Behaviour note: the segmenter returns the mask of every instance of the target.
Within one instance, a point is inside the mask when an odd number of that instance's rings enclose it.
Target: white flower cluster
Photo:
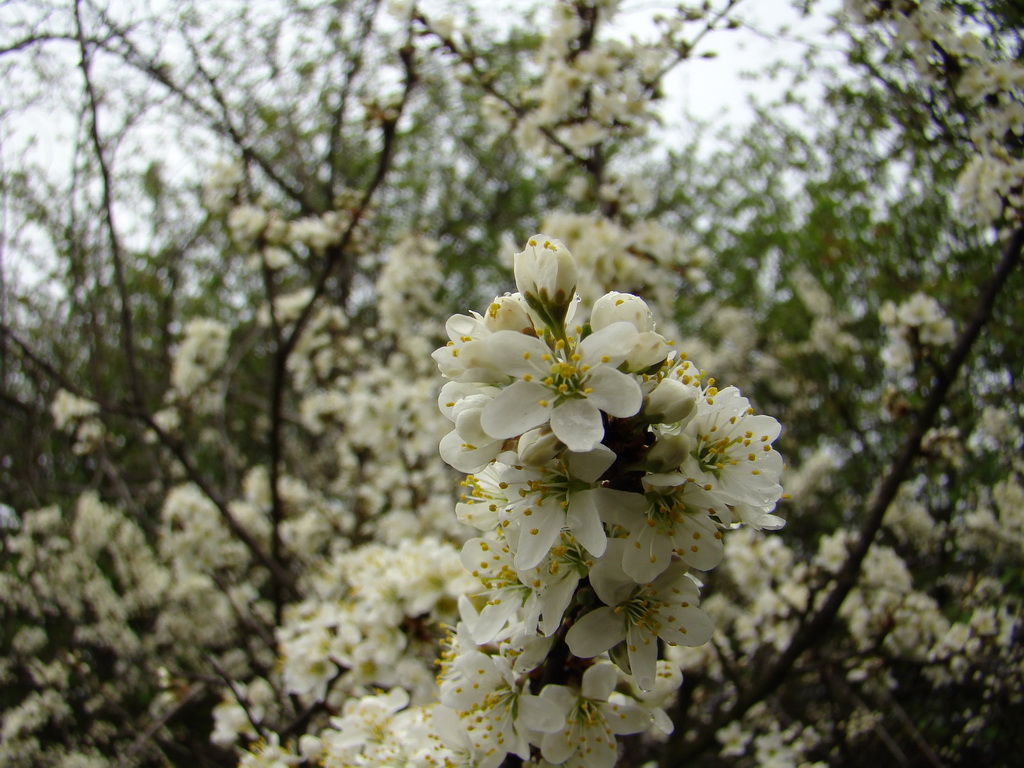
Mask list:
[[[544,26],[544,36],[531,66],[522,69],[523,81],[513,88],[502,91],[486,81],[481,110],[495,137],[512,135],[523,152],[550,162],[549,170],[554,173],[578,164],[611,139],[635,139],[642,136],[661,119],[656,106],[660,81],[669,69],[688,54],[690,45],[681,39],[684,22],[699,19],[703,12],[681,7],[672,19],[659,18],[653,39],[643,41],[634,35],[627,41],[602,33],[617,23],[618,1],[588,0],[584,2],[558,2],[550,4],[550,14]],[[443,45],[475,69],[476,62],[470,33],[459,30],[451,17],[428,20],[417,14],[430,35],[440,39]],[[630,189],[611,190],[612,182],[600,193],[629,196]],[[477,78],[486,79],[480,71],[473,72]],[[650,194],[637,190],[642,197]]]
[[[73,436],[75,440],[73,450],[76,454],[85,455],[92,453],[100,447],[106,435],[106,429],[98,417],[100,409],[96,402],[79,397],[63,389],[59,389],[51,405],[50,411],[57,428]]]
[[[982,225],[1019,223],[1024,212],[1024,160],[1017,149],[1024,134],[1024,64],[1018,61],[997,58],[998,47],[969,25],[964,16],[953,7],[944,7],[934,0],[902,0],[895,2],[876,0],[846,0],[847,13],[860,22],[884,22],[892,25],[895,45],[907,49],[924,83],[939,84],[947,82],[972,113],[969,138],[976,151],[962,171],[958,184],[961,207]]]
[[[761,702],[717,734],[723,757],[753,756],[757,765],[810,765],[818,735],[839,727],[853,743],[870,738],[872,717],[878,720],[880,709],[869,702],[901,695],[906,680],[893,672],[902,664],[910,664],[937,688],[961,684],[973,674],[993,704],[984,704],[979,713],[976,701],[963,705],[977,717],[989,718],[1003,696],[1020,698],[1021,660],[1014,639],[1020,628],[1019,606],[995,577],[979,575],[969,580],[947,579],[955,598],[930,596],[911,563],[890,547],[877,544],[868,552],[858,584],[841,607],[840,620],[844,628],[843,651],[834,658],[834,680],[863,698],[858,707],[845,714],[779,721],[777,711]],[[840,571],[855,535],[843,529],[821,537],[813,557],[790,548],[781,537],[760,537],[745,529],[728,537],[722,568],[717,575],[715,595],[702,603],[724,640],[714,646],[669,648],[669,656],[684,672],[703,675],[725,692],[734,691],[734,670],[770,644],[779,649],[787,647],[809,606],[823,598],[822,576]],[[957,540],[977,534],[975,512],[953,527],[931,517],[925,509],[899,509],[906,506],[919,507],[919,488],[904,486],[885,524],[901,541],[900,549],[913,555],[945,548],[953,540],[959,552],[1004,545],[1005,562],[1021,562],[1021,539],[1006,531],[990,529],[972,548]],[[1006,506],[1019,508],[1024,494],[1018,493]],[[955,620],[944,614],[946,601],[955,606]]]
[[[593,41],[590,48],[580,51],[577,46],[584,31],[583,15],[575,4],[559,3],[553,5],[547,35],[538,53],[538,64],[543,74],[543,81],[522,93],[522,101],[531,108],[524,117],[514,121],[514,135],[523,150],[560,155],[549,136],[577,155],[583,155],[593,146],[624,130],[635,135],[642,134],[647,124],[656,120],[648,89],[657,79],[671,51],[664,45],[628,44],[618,40]],[[594,3],[589,10],[607,22],[614,14],[614,3]],[[501,105],[495,104],[496,127],[501,126]],[[505,124],[504,131],[513,126]]]
[[[331,308],[316,313],[298,345],[304,355],[290,358],[303,363],[292,367],[298,380],[310,380],[309,392],[299,404],[303,424],[310,433],[320,436],[326,449],[315,461],[323,463],[328,474],[320,490],[343,502],[347,511],[360,519],[360,534],[396,545],[406,538],[443,533],[458,538],[461,526],[451,515],[451,477],[443,465],[426,457],[436,457],[438,439],[446,432],[448,423],[436,408],[436,374],[422,369],[433,367],[427,352],[420,361],[412,359],[402,352],[368,363],[383,345],[380,338],[362,339],[354,333],[344,336],[336,323],[324,324],[317,319],[330,314],[338,319],[345,317]],[[400,346],[429,349],[430,341],[409,336]],[[335,376],[333,382],[327,380],[327,374]],[[340,339],[334,347],[329,340]]]
[[[1005,448],[1014,453],[1018,452],[1024,439],[1024,434],[1014,421],[1014,414],[1009,408],[992,406],[986,406],[982,411],[968,442],[968,446],[973,453],[980,453],[987,451],[996,451]]]
[[[408,541],[394,547],[371,543],[342,554],[316,578],[316,596],[293,605],[277,633],[281,653],[280,664],[284,689],[309,701],[329,701],[337,705],[347,697],[373,688],[401,686],[412,691],[417,702],[427,702],[436,691],[432,668],[434,654],[429,635],[417,641],[414,633],[406,633],[407,626],[418,623],[425,632],[433,625],[453,619],[458,597],[470,586],[468,577],[461,569],[456,548],[434,537]]]
[[[596,300],[587,323],[575,325],[577,266],[561,241],[537,234],[515,258],[517,293],[496,298],[484,314],[455,315],[446,324],[450,342],[433,355],[446,379],[438,404],[455,427],[441,442],[441,456],[454,468],[469,473],[457,516],[483,534],[464,545],[462,561],[484,586],[480,594],[461,603],[462,621],[442,668],[441,702],[456,713],[479,766],[496,765],[510,752],[526,759],[534,746],[550,764],[611,766],[615,761],[615,734],[637,733],[661,722],[650,698],[637,695],[658,688],[658,644],[697,646],[709,640],[714,626],[699,606],[699,583],[688,571],[713,569],[723,557],[722,531],[745,522],[755,528],[778,529],[784,521],[770,513],[783,493],[779,480],[784,462],[771,444],[781,431],[777,420],[756,413],[734,387],[719,389],[656,331],[649,307],[637,296],[612,292]],[[547,656],[567,651],[576,661],[545,668]],[[633,684],[633,694],[615,691],[623,681]],[[531,678],[549,682],[538,691]],[[606,654],[616,667],[595,659]]]
[[[747,718],[760,726],[756,735],[743,727],[739,721],[734,721],[715,736],[722,745],[720,756],[734,758],[749,754],[756,760],[753,764],[763,768],[780,768],[794,766],[801,768],[827,768],[824,761],[812,763],[806,759],[806,753],[816,747],[821,738],[814,728],[795,723],[784,729],[762,703],[753,709],[751,716]]]
[[[61,430],[67,430],[78,422],[93,416],[99,413],[99,407],[97,403],[77,396],[63,389],[59,389],[50,408],[56,427]]]
[[[286,271],[310,257],[320,256],[348,236],[348,247],[353,250],[363,249],[367,228],[373,218],[373,208],[363,204],[361,191],[344,189],[333,199],[333,209],[289,220],[272,202],[263,197],[253,200],[246,199],[244,187],[245,171],[239,163],[232,161],[220,161],[215,164],[203,189],[203,203],[211,214],[224,215],[230,236],[236,245],[249,252],[248,264],[252,268],[273,273]],[[265,324],[269,323],[269,306],[261,309]],[[353,217],[356,210],[362,211],[354,226]]]
[[[313,252],[321,252],[338,243],[351,222],[351,216],[347,210],[332,210],[317,216],[309,216],[286,222],[279,213],[261,204],[244,204],[231,209],[228,215],[228,225],[233,238],[237,243],[247,246],[257,245],[261,247],[268,267],[279,268],[286,265],[290,259],[280,253],[282,247],[293,246],[304,246]]]
[[[388,252],[376,283],[381,330],[392,334],[398,339],[406,339],[409,335],[401,332],[407,327],[411,315],[427,315],[436,303],[436,294],[440,286],[440,277],[442,273],[435,258],[439,245],[435,240],[419,235],[408,235]]]
[[[239,570],[248,565],[249,553],[240,541],[236,540],[226,527],[215,505],[194,485],[186,484],[173,487],[166,497],[161,514],[163,526],[163,535],[160,542],[162,553],[173,566],[180,581],[194,578],[207,582],[207,575],[220,569]]]
[[[54,741],[47,728],[70,724],[76,711],[87,711],[92,718],[81,736],[99,753],[110,748],[110,739],[117,729],[103,711],[103,694],[82,698],[94,673],[94,658],[131,658],[110,667],[117,680],[106,679],[105,690],[112,690],[119,684],[138,686],[155,675],[148,661],[162,648],[177,647],[177,639],[148,624],[151,616],[167,604],[172,577],[147,539],[145,531],[132,516],[102,502],[98,494],[90,490],[80,496],[72,510],[66,512],[55,505],[21,515],[21,527],[4,537],[4,550],[10,564],[0,571],[0,594],[5,638],[10,640],[0,661],[0,687],[13,692],[20,668],[28,672],[28,694],[6,702],[0,717],[0,766],[40,765],[40,746]],[[67,629],[68,645],[54,654],[55,626]],[[69,748],[58,762],[67,765],[91,764],[73,760]],[[160,702],[152,701],[144,710],[159,717]],[[94,765],[110,765],[98,757]]]
[[[458,599],[475,583],[462,567],[456,547],[435,537],[409,538],[394,546],[373,542],[332,556],[311,579],[309,597],[290,605],[276,633],[280,651],[275,678],[279,677],[281,689],[311,707],[323,702],[330,712],[341,712],[286,746],[276,732],[263,733],[244,756],[241,765],[262,766],[308,763],[329,767],[413,765],[424,766],[444,765],[448,753],[436,732],[445,728],[429,716],[438,689],[434,674],[437,644],[436,626],[455,620]],[[257,735],[254,726],[271,729],[277,720],[267,703],[265,685],[259,678],[225,696],[215,711],[215,742],[226,747]]]
[[[991,491],[991,503],[980,505],[966,514],[955,530],[960,546],[967,551],[985,552],[996,561],[1014,562],[1024,559],[1024,487],[1019,473],[1024,467],[1019,467],[1018,471],[995,484]]]
[[[801,349],[809,354],[820,355],[831,360],[840,361],[859,349],[860,345],[858,338],[842,328],[851,319],[836,307],[830,295],[815,276],[803,265],[792,271],[789,277],[796,294],[811,315],[811,323],[807,339]]]
[[[183,339],[175,355],[171,372],[171,384],[180,396],[187,398],[197,393],[203,386],[208,384],[225,361],[227,355],[230,331],[221,321],[207,318],[199,318],[189,321],[185,326]]]
[[[708,253],[699,249],[682,234],[651,219],[641,218],[631,223],[613,221],[596,213],[584,214],[561,211],[547,215],[542,222],[543,231],[567,244],[578,254],[579,279],[577,290],[584,304],[590,306],[613,285],[631,292],[642,293],[650,299],[655,308],[667,316],[672,312],[682,284],[699,285],[704,281],[704,268],[708,262]]]
[[[888,330],[889,340],[882,352],[882,358],[887,367],[899,375],[909,374],[913,370],[915,362],[924,349],[951,345],[955,339],[955,330],[952,320],[946,316],[938,302],[933,298],[921,292],[916,292],[910,298],[898,305],[891,301],[885,302],[880,311],[880,318]]]
[[[314,390],[327,384],[337,377],[339,371],[347,370],[346,362],[358,348],[358,342],[351,338],[349,319],[341,307],[323,304],[313,309],[296,346],[297,354],[289,358],[288,367],[297,387],[305,391]],[[312,288],[305,288],[278,296],[274,302],[274,316],[279,324],[289,324],[294,322],[314,299]],[[257,317],[261,323],[270,324],[269,307],[263,307]]]
[[[241,185],[245,181],[244,170],[241,164],[232,160],[222,159],[213,163],[209,175],[203,184],[202,197],[204,206],[212,213],[223,213],[228,210]]]

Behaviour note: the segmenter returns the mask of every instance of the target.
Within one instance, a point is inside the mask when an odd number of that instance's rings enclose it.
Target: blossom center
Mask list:
[[[647,525],[656,529],[659,535],[673,535],[673,525],[683,522],[687,506],[678,496],[678,491],[674,490],[670,492],[649,492],[645,495],[649,503],[647,509]]]
[[[556,352],[564,359],[555,359],[548,355],[544,357],[551,361],[549,368],[549,374],[541,382],[552,391],[556,398],[556,404],[571,398],[582,398],[587,396],[591,390],[586,385],[589,375],[590,366],[581,363],[581,354],[574,352],[566,353],[566,346],[564,341],[560,340],[556,343]],[[571,336],[569,343],[574,344]]]
[[[728,453],[729,449],[743,440],[739,437],[723,437],[713,441],[708,435],[701,435],[697,446],[691,454],[696,461],[702,472],[710,474],[717,479],[721,478],[721,473],[727,466],[736,462]]]
[[[615,608],[615,612],[622,615],[630,626],[635,627],[645,634],[650,635],[658,635],[661,626],[658,620],[658,609],[661,605],[660,601],[652,599],[650,595],[643,590],[639,590],[629,599]]]

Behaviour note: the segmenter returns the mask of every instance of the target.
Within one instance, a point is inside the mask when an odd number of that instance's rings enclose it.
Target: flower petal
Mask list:
[[[616,524],[624,526],[628,530],[632,530],[634,525],[640,524],[645,520],[648,502],[643,494],[635,493],[611,489],[602,489],[603,493],[595,498],[603,522]]]
[[[541,506],[534,508],[534,514],[521,519],[521,530],[518,540],[518,547],[515,558],[515,567],[519,570],[525,570],[535,567],[543,560],[559,536],[565,521],[565,515],[557,505],[548,505],[549,509]]]
[[[598,444],[593,450],[585,453],[576,453],[570,452],[567,457],[567,466],[572,476],[589,483],[595,483],[615,461],[617,456],[611,449],[602,444]]]
[[[474,383],[469,383],[449,381],[442,388],[438,397],[438,405],[439,409],[445,417],[454,422],[455,418],[454,410],[464,398],[495,391],[492,387],[482,387]]]
[[[455,409],[455,429],[466,442],[478,447],[494,441],[481,427],[480,420],[485,401],[482,401],[475,406],[461,409]]]
[[[513,593],[505,589],[501,594],[491,598],[480,614],[478,619],[471,632],[472,640],[479,645],[491,642],[504,628],[510,619],[523,604],[522,595]]]
[[[600,443],[604,436],[604,427],[600,412],[589,398],[569,400],[557,406],[551,415],[551,426],[554,433],[572,452],[587,452],[592,450]]]
[[[491,335],[487,341],[491,362],[504,373],[518,377],[526,375],[546,374],[549,364],[542,358],[546,356],[550,357],[551,351],[545,343],[536,338],[516,331],[502,330]]]
[[[658,643],[656,638],[645,634],[638,627],[630,627],[628,635],[628,643],[627,648],[631,671],[638,687],[643,691],[650,691],[654,689],[656,673]]]
[[[545,734],[541,741],[541,754],[550,765],[560,765],[576,752],[577,746],[570,738],[572,731],[568,730]]]
[[[629,322],[619,321],[597,331],[589,336],[580,343],[578,348],[583,363],[592,366],[605,365],[615,368],[627,357],[632,350],[638,335],[637,329]]]
[[[591,658],[607,650],[623,640],[626,635],[625,623],[610,607],[602,606],[578,619],[566,635],[566,642],[573,655],[579,658]]]
[[[607,606],[616,606],[628,600],[636,586],[636,582],[624,572],[622,565],[626,543],[623,539],[612,539],[607,542],[607,554],[596,562],[590,572],[590,578],[591,584],[601,601]]]
[[[656,528],[643,524],[638,525],[628,540],[623,559],[623,569],[627,575],[637,583],[647,583],[658,577],[672,562],[672,541]]]
[[[503,390],[485,407],[481,416],[481,425],[486,433],[496,439],[516,437],[531,429],[547,422],[553,407],[547,398],[551,394],[541,383],[520,381]]]
[[[703,644],[710,640],[714,630],[714,624],[704,611],[693,605],[682,606],[674,605],[663,607],[659,612],[662,625],[658,635],[667,642],[685,646],[695,647]]]
[[[542,633],[548,638],[560,627],[565,611],[568,607],[574,595],[579,578],[567,577],[546,588],[540,599],[543,612],[539,627]]]
[[[452,430],[440,441],[439,452],[443,460],[458,471],[466,473],[475,473],[487,466],[498,454],[501,448],[501,442],[492,442],[479,447],[466,444],[456,430]]]
[[[618,673],[615,665],[604,663],[598,663],[586,670],[582,678],[581,693],[584,698],[600,701],[607,701],[618,681]]]
[[[603,555],[606,549],[607,539],[594,497],[607,489],[596,488],[578,492],[570,496],[566,524],[578,542],[584,546],[588,552],[596,557]]]
[[[641,389],[635,377],[604,365],[596,370],[586,379],[586,386],[593,390],[586,398],[598,408],[612,416],[623,418],[632,416],[639,412],[643,401]]]
[[[651,726],[653,713],[643,708],[627,703],[627,699],[618,694],[607,704],[602,704],[600,708],[605,715],[606,721],[614,734],[623,735],[637,733],[647,730]],[[664,710],[658,709],[656,711],[664,714]]]
[[[565,713],[556,701],[530,694],[522,694],[519,698],[519,718],[528,728],[544,733],[552,733],[561,730],[565,724]]]
[[[711,570],[721,562],[724,550],[720,532],[709,516],[701,514],[684,514],[681,520],[675,523],[676,528],[672,540],[678,554],[686,564],[693,568],[704,571]]]

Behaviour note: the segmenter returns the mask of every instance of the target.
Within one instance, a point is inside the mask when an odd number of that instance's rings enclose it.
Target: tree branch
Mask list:
[[[338,192],[338,179],[339,161],[343,154],[342,134],[349,97],[357,77],[363,66],[366,45],[359,44],[348,60],[348,71],[344,73],[343,81],[338,98],[338,103],[331,117],[329,144],[324,161],[328,169],[327,192],[326,198],[331,201]],[[371,0],[366,6],[363,14],[360,19],[359,29],[355,39],[362,40],[369,39],[374,20],[381,0]]]
[[[884,516],[920,452],[923,438],[935,422],[950,390],[986,324],[991,318],[995,302],[1010,275],[1019,263],[1024,242],[1024,228],[1015,231],[1007,242],[992,276],[981,292],[974,314],[961,333],[945,365],[934,380],[932,389],[900,451],[878,489],[861,524],[856,539],[827,596],[812,615],[801,623],[786,649],[746,686],[742,688],[731,706],[718,712],[698,731],[693,739],[669,744],[661,764],[665,766],[683,764],[713,744],[718,729],[737,719],[781,685],[799,658],[809,649],[821,643],[845,600],[857,583],[863,563],[883,522]]]
[[[197,71],[209,88],[212,96],[221,111],[221,116],[215,125],[239,150],[246,161],[255,163],[285,194],[298,204],[302,212],[307,215],[321,212],[300,186],[290,183],[279,174],[276,167],[261,154],[257,152],[247,143],[239,130],[231,120],[232,109],[229,105],[214,76],[207,71],[200,60],[199,53],[191,39],[185,38],[194,60]]]
[[[125,277],[123,252],[114,221],[112,195],[112,178],[105,155],[103,142],[99,132],[97,99],[91,76],[89,50],[85,39],[81,15],[81,0],[76,0],[74,8],[80,55],[79,67],[82,72],[90,118],[89,123],[90,135],[100,172],[102,192],[102,216],[108,236],[120,306],[121,341],[125,352],[132,395],[136,405],[142,407],[144,402],[143,392],[136,359],[132,312]]]
[[[283,455],[284,398],[287,387],[287,363],[312,315],[314,308],[325,291],[332,274],[340,268],[341,302],[346,304],[353,265],[343,260],[360,224],[369,209],[370,203],[390,170],[396,143],[398,122],[417,80],[414,63],[414,50],[410,42],[398,51],[405,70],[404,86],[401,100],[394,114],[384,121],[382,126],[383,138],[375,174],[365,190],[340,241],[329,249],[310,299],[295,321],[289,335],[279,344],[275,357],[270,392],[270,429],[269,433],[271,509],[271,559],[277,560],[281,546],[279,527],[284,518],[284,510],[279,488]],[[277,610],[282,608],[279,600]]]
[[[197,73],[210,88],[212,97],[222,114],[218,115],[209,107],[201,103],[198,98],[173,79],[167,67],[150,60],[139,51],[129,38],[127,31],[119,28],[108,18],[100,14],[111,31],[110,40],[115,39],[123,46],[124,50],[115,50],[112,46],[104,45],[105,49],[119,56],[124,62],[138,70],[163,87],[197,115],[209,121],[209,127],[215,132],[228,139],[238,150],[245,161],[255,165],[289,198],[298,204],[304,214],[316,212],[316,208],[300,188],[289,182],[278,173],[273,163],[247,142],[241,132],[230,119],[231,111],[213,76],[206,71],[199,59],[198,53],[192,41],[186,38],[186,42],[193,57]]]
[[[282,565],[267,554],[255,538],[232,514],[227,504],[206,480],[192,461],[181,442],[174,439],[157,424],[150,414],[135,404],[125,404],[106,400],[85,392],[49,363],[34,353],[30,346],[20,339],[5,325],[0,325],[0,333],[12,341],[26,358],[67,391],[96,403],[102,411],[127,417],[141,422],[156,434],[161,444],[169,450],[180,463],[189,479],[209,498],[230,530],[246,546],[257,561],[267,568],[275,582],[292,597],[296,598],[300,595],[293,577]]]

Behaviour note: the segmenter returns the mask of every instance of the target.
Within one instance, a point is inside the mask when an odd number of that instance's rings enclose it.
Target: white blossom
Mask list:
[[[618,681],[617,669],[612,664],[599,662],[585,670],[578,692],[563,686],[547,685],[541,693],[542,698],[553,702],[564,713],[565,725],[563,729],[545,734],[541,741],[541,752],[545,759],[554,764],[563,764],[571,768],[612,768],[617,760],[617,742],[615,736],[636,733],[646,730],[650,726],[651,715],[640,705],[613,691]]]
[[[604,436],[601,412],[617,417],[630,417],[639,410],[642,398],[636,379],[616,369],[632,349],[637,330],[629,323],[618,322],[579,341],[575,337],[559,340],[553,347],[534,337],[510,331],[498,331],[487,342],[495,368],[516,379],[514,383],[500,391],[483,410],[480,426],[496,440],[516,436],[550,421],[552,431],[572,451],[583,452],[592,451]]]
[[[707,615],[698,608],[699,594],[696,584],[690,579],[682,562],[674,561],[655,581],[639,585],[621,569],[619,557],[607,557],[595,563],[590,572],[591,584],[603,605],[587,613],[572,626],[565,639],[574,655],[584,658],[596,656],[621,642],[625,643],[632,674],[641,690],[651,690],[655,684],[658,638],[670,644],[701,645],[710,638],[714,627]],[[615,539],[609,543],[609,553],[615,552],[620,558],[627,544]]]

